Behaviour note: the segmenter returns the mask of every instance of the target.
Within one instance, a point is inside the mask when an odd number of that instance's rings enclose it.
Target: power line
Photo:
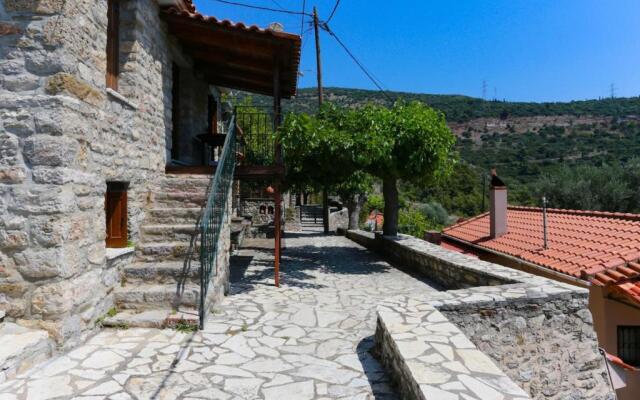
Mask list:
[[[355,56],[349,49],[341,40],[331,29],[325,22],[320,26],[331,35],[345,51],[349,56],[356,64],[374,84],[379,90],[389,101],[394,101],[386,92],[382,85]]]
[[[286,9],[276,0],[271,0],[272,3],[276,5],[279,9],[284,10]]]
[[[249,8],[279,13],[283,13],[297,15],[302,15],[311,16],[311,14],[303,12],[281,9],[276,9],[267,7],[259,6],[248,4],[225,0],[211,0],[213,1],[225,4],[232,5]]]
[[[332,19],[339,5],[341,0],[337,0],[331,13],[328,19],[326,20],[325,24],[328,24]]]
[[[301,38],[303,37],[304,33],[303,33],[305,18],[306,4],[306,0],[303,0],[302,5],[302,12],[301,21],[300,34]]]

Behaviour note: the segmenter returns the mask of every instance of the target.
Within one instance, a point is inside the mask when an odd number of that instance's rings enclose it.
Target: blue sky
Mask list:
[[[615,86],[616,96],[640,96],[640,0],[416,0],[412,1],[342,0],[330,26],[355,54],[389,90],[444,94],[460,94],[481,97],[484,80],[487,86],[487,97],[519,101],[565,101],[609,96],[611,83]],[[322,33],[321,38],[325,86],[373,89],[373,85],[328,34]],[[265,26],[272,22],[281,22],[287,31],[300,34],[301,17],[222,4],[212,0],[194,0],[200,12],[220,18]],[[299,87],[315,86],[315,62],[313,32],[309,31],[303,38],[302,76]],[[278,4],[286,9],[301,10],[303,0],[235,0],[243,3],[278,8]],[[327,18],[334,4],[334,0],[317,0],[320,19]],[[312,0],[306,0],[309,12],[313,4]]]

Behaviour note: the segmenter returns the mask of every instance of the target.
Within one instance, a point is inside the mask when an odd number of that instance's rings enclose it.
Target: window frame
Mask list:
[[[108,0],[108,7],[107,14],[108,22],[107,26],[106,71],[106,86],[114,91],[118,91],[118,83],[120,64],[119,44],[120,22],[120,0]]]
[[[640,367],[640,326],[630,325],[617,325],[617,355],[626,363],[635,367]]]

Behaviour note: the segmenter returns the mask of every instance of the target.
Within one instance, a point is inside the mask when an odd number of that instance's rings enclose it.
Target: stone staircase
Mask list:
[[[135,261],[122,270],[122,285],[114,291],[117,314],[104,320],[103,325],[115,327],[155,327],[160,328],[183,323],[196,326],[198,321],[199,283],[199,250],[195,238],[197,231],[196,224],[207,198],[210,176],[202,175],[166,175],[152,201],[151,208],[147,210],[146,217],[140,229],[139,242],[136,246]]]
[[[302,205],[301,208],[301,225],[304,227],[323,227],[323,220],[322,205]]]

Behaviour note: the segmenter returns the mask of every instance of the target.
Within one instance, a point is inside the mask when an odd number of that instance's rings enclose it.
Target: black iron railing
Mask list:
[[[264,166],[275,164],[276,148],[273,115],[266,107],[244,106],[236,106],[235,111],[238,126],[242,131],[242,136],[239,140],[239,151],[244,158],[243,165]]]
[[[203,210],[200,222],[200,292],[199,319],[200,329],[203,329],[208,309],[207,295],[212,279],[216,272],[220,235],[226,219],[230,217],[228,213],[230,193],[234,178],[236,163],[236,124],[235,117],[230,120],[229,128],[217,167],[211,182],[206,206]]]

